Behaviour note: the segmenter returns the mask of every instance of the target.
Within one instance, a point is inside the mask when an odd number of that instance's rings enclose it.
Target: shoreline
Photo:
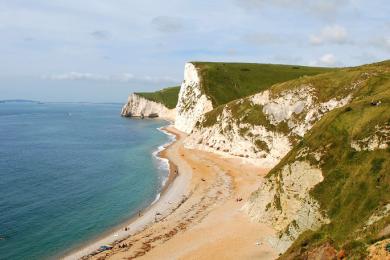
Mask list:
[[[168,157],[166,153],[166,150],[176,142],[180,137],[179,135],[169,131],[167,128],[172,127],[174,126],[172,125],[170,121],[169,124],[165,126],[156,129],[161,132],[162,132],[172,138],[169,142],[159,147],[162,147],[156,152],[155,156],[158,157],[158,160],[164,160],[167,162],[168,166],[168,175],[166,179],[167,180],[163,180],[161,190],[159,194],[156,196],[162,196],[167,190],[177,176],[178,174],[178,168]]]
[[[186,148],[183,143],[187,135],[168,125],[164,130],[177,135],[176,141],[162,151],[161,155],[178,168],[178,174],[167,187],[160,199],[144,212],[143,216],[136,218],[130,225],[132,232],[117,237],[117,242],[112,249],[93,255],[87,255],[99,246],[108,243],[103,239],[80,250],[67,259],[90,259],[94,260],[109,259],[113,260],[138,258],[143,259],[267,259],[276,259],[278,255],[268,242],[270,237],[276,236],[275,230],[269,225],[252,221],[242,208],[252,193],[256,189],[270,169],[261,168],[238,158],[226,158],[214,153]],[[135,229],[140,221],[143,228]],[[114,240],[111,232],[110,241]]]
[[[105,232],[98,237],[67,252],[62,253],[58,258],[69,260],[86,258],[94,255],[94,253],[100,246],[109,244],[113,246],[120,243],[125,239],[143,230],[155,222],[157,216],[159,218],[166,217],[166,211],[174,208],[174,201],[179,204],[187,192],[182,187],[187,187],[190,182],[190,176],[182,176],[179,174],[177,165],[172,162],[167,154],[167,150],[183,139],[183,136],[168,129],[173,126],[170,124],[156,129],[169,136],[174,136],[174,138],[168,142],[160,146],[160,148],[152,154],[159,160],[167,160],[168,166],[168,175],[166,180],[163,180],[162,186],[154,201],[145,208],[140,210],[138,214],[134,214],[130,219]],[[175,183],[179,176],[183,177]],[[167,195],[172,190],[171,194]],[[165,212],[165,214],[160,212],[160,211]],[[154,217],[150,218],[152,214]]]

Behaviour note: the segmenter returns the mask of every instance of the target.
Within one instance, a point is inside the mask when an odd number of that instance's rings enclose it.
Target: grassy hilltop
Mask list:
[[[233,100],[237,99],[259,92],[268,88],[273,84],[301,77],[319,74],[335,70],[331,68],[313,67],[290,65],[259,64],[251,63],[229,63],[207,62],[192,62],[198,70],[201,78],[201,86],[204,92],[212,102],[214,107],[221,105]],[[177,103],[180,86],[169,87],[155,92],[142,92],[134,93],[149,100],[164,104],[167,108],[174,109]]]
[[[334,97],[345,96],[353,92],[349,89],[349,85],[361,78],[363,72],[375,69],[373,66],[366,65],[361,67],[326,70],[326,73],[310,76],[300,77],[295,79],[279,82],[271,86],[264,85],[264,89],[261,90],[269,89],[274,96],[275,96],[286,90],[293,89],[299,86],[308,85],[315,89],[315,95],[318,102],[323,102]],[[233,116],[243,123],[248,123],[252,125],[263,125],[286,134],[289,130],[285,122],[281,122],[278,126],[272,126],[263,113],[261,106],[252,104],[249,97],[234,100],[224,105],[217,107],[213,110],[205,114],[204,120],[198,124],[202,127],[209,127],[216,123],[218,116],[220,116],[225,106],[232,112]],[[309,71],[312,70],[316,71],[316,68],[308,68]],[[290,76],[292,75],[284,75],[284,77]],[[381,67],[384,65],[379,65],[377,66]]]
[[[201,85],[205,94],[209,97],[212,102],[214,107],[227,103],[233,100],[257,93],[268,88],[274,84],[305,76],[309,76],[336,70],[331,68],[315,67],[311,67],[292,65],[265,64],[247,63],[229,63],[207,62],[192,62],[198,70],[201,78]]]
[[[175,87],[170,87],[154,92],[140,92],[134,93],[149,100],[160,103],[164,104],[167,108],[171,109],[175,108],[178,100],[178,96],[180,88],[180,86],[173,86]]]

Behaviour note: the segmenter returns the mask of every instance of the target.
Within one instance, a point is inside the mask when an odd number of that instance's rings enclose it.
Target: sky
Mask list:
[[[141,0],[0,0],[0,100],[17,98],[50,101],[124,102],[130,92],[152,91],[168,86],[179,85],[183,78],[184,63],[190,61],[218,61],[293,64],[316,66],[352,66],[390,59],[390,5],[388,0]]]

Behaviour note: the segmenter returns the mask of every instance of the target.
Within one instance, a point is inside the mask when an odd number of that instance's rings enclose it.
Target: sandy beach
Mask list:
[[[211,153],[183,148],[183,141],[186,135],[171,127],[165,129],[176,136],[176,141],[160,153],[162,157],[169,159],[171,166],[171,174],[169,183],[158,201],[144,211],[142,215],[124,224],[121,228],[90,244],[68,255],[63,259],[132,259],[136,258],[153,259],[274,259],[278,256],[268,244],[266,240],[268,236],[273,234],[273,230],[267,225],[251,222],[249,218],[241,209],[251,192],[255,190],[264,176],[268,171],[243,162],[239,159],[227,159]],[[113,244],[112,250],[91,255],[100,245]]]

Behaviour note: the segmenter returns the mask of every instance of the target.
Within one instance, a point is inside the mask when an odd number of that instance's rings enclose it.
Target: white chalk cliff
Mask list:
[[[159,118],[169,120],[174,122],[176,114],[176,109],[170,109],[160,103],[155,102],[144,98],[138,95],[133,93],[128,97],[128,101],[123,107],[121,113],[122,116],[131,117],[139,117],[143,116],[147,117],[150,115],[157,114]]]
[[[253,193],[249,202],[242,208],[256,221],[272,224],[278,233],[276,237],[270,237],[268,242],[280,253],[284,252],[301,233],[309,229],[314,230],[318,229],[323,223],[328,223],[328,218],[321,213],[319,203],[309,195],[309,191],[317,184],[323,180],[322,172],[319,168],[315,167],[304,161],[295,161],[294,163],[286,165],[278,172],[265,180],[257,191]]]
[[[326,113],[336,108],[344,106],[353,98],[349,95],[345,97],[333,98],[325,102],[319,102],[312,87],[304,85],[275,94],[268,90],[262,92],[247,98],[235,101],[237,105],[248,102],[262,113],[266,119],[266,123],[253,124],[243,123],[240,119],[246,114],[234,115],[229,105],[224,106],[221,114],[219,114],[215,124],[208,126],[204,126],[201,121],[193,130],[191,135],[185,140],[185,147],[215,152],[227,156],[239,156],[250,162],[255,163],[263,167],[268,168],[275,166],[293,147],[293,140],[301,137]],[[287,126],[283,131],[277,130],[277,126],[282,122]]]
[[[184,72],[184,79],[182,83],[178,97],[178,102],[175,109],[169,109],[165,106],[163,104],[152,101],[133,93],[129,96],[128,101],[123,107],[121,112],[122,116],[133,117],[147,116],[151,114],[158,114],[158,117],[174,121],[174,124],[177,129],[189,134],[191,132],[195,125],[202,117],[205,113],[213,109],[212,103],[203,91],[201,87],[201,81],[197,69],[194,64],[186,62]]]
[[[381,125],[376,125],[375,127],[375,131],[374,133],[363,138],[359,140],[353,140],[351,143],[351,147],[357,151],[373,151],[379,149],[387,149],[390,145],[390,123],[386,122],[388,123],[384,123]]]
[[[175,123],[175,127],[180,130],[186,133],[190,133],[194,127],[197,121],[207,112],[213,109],[212,103],[207,96],[202,90],[201,85],[201,80],[198,72],[196,67],[191,63],[186,63],[184,73],[184,80],[181,86],[179,94],[178,101],[176,108],[177,113]]]

